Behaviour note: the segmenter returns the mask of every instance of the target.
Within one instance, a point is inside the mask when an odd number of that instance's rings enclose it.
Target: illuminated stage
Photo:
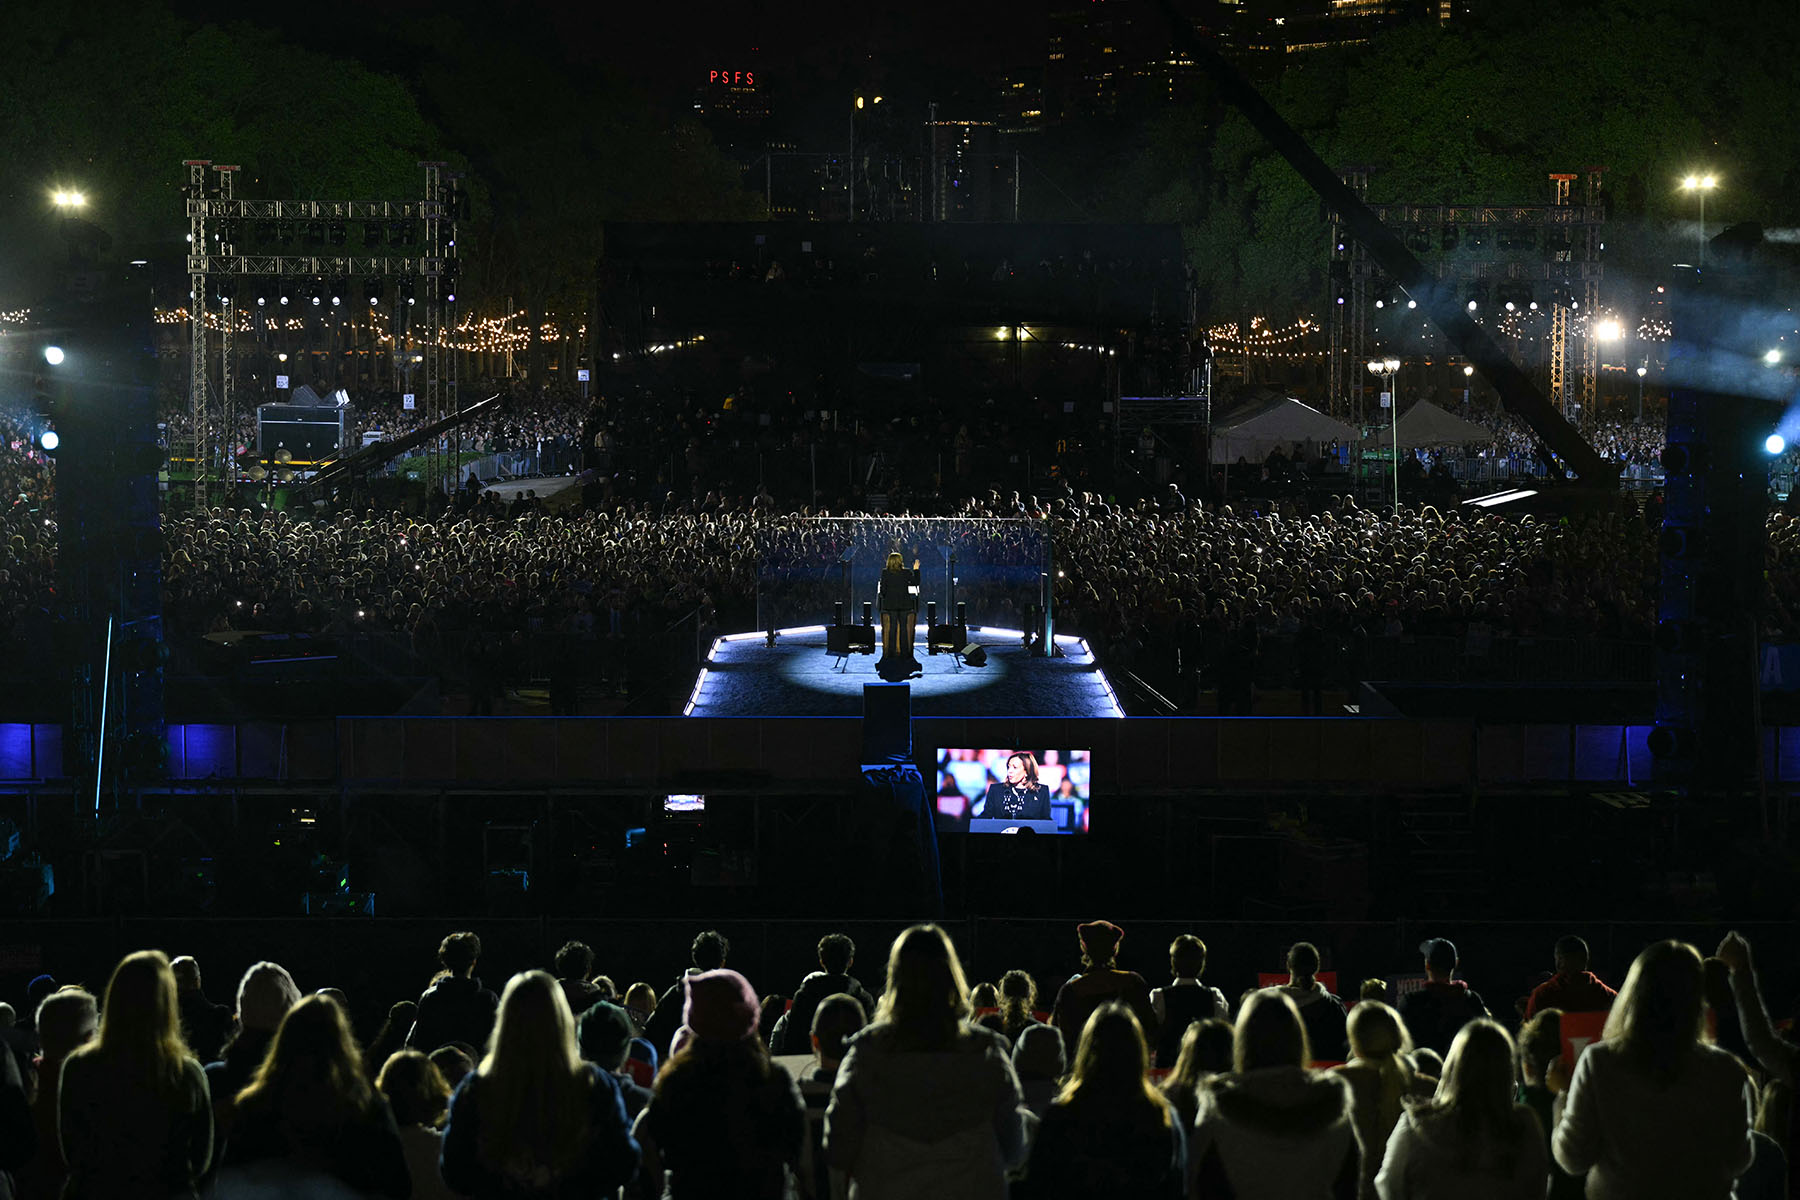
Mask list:
[[[1083,638],[1058,635],[1059,658],[1036,657],[1023,647],[1020,632],[981,627],[971,630],[971,641],[987,651],[986,666],[960,666],[951,654],[928,655],[922,629],[914,650],[924,674],[910,681],[914,717],[1119,717],[1124,715],[1111,686]],[[852,654],[841,672],[839,660],[828,653],[823,625],[781,630],[775,647],[768,647],[766,633],[733,634],[716,640],[694,685],[683,715],[714,717],[787,716],[862,716],[863,685],[882,682],[875,669],[877,654]]]

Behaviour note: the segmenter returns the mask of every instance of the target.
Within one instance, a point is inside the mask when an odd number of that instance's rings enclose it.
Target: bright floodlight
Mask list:
[[[1475,373],[1475,368],[1471,365],[1464,365],[1463,372],[1466,377],[1471,376]]]
[[[1401,364],[1399,360],[1394,358],[1389,358],[1384,361],[1384,366],[1387,372],[1395,372],[1400,368]]]
[[[43,356],[48,364],[54,366],[62,364],[65,359],[65,353],[60,347],[53,345],[44,347]]]
[[[1597,326],[1595,332],[1599,340],[1607,342],[1619,340],[1622,335],[1622,327],[1618,321],[1609,319],[1601,322]]]
[[[1786,442],[1782,435],[1778,433],[1769,435],[1765,440],[1764,449],[1770,455],[1779,455],[1786,449]]]
[[[78,191],[60,190],[53,194],[53,201],[58,208],[79,208],[84,206],[86,202],[84,195]]]
[[[1478,308],[1478,302],[1472,299],[1468,301],[1466,306],[1468,311],[1475,312]]]
[[[55,451],[61,442],[56,431],[47,429],[40,436],[40,445],[46,451]]]
[[[1772,366],[1780,363],[1782,356],[1780,349],[1771,349],[1764,353],[1763,359],[1765,363]]]
[[[1640,366],[1636,369],[1636,373],[1640,379],[1644,377],[1648,374],[1648,368],[1645,366]]]

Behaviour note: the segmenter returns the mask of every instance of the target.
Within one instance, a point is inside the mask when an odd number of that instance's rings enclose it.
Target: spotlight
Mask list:
[[[258,296],[256,303],[258,307],[266,307],[267,301],[266,296]]]
[[[1782,454],[1786,448],[1786,442],[1784,437],[1778,433],[1768,435],[1764,443],[1764,449],[1767,454],[1774,456]]]
[[[65,359],[65,353],[59,346],[49,345],[43,348],[43,358],[49,365],[54,366],[62,364]]]
[[[290,298],[285,289],[279,295],[278,299],[279,305],[286,307],[290,304]]]
[[[46,429],[40,436],[39,441],[41,448],[47,452],[53,452],[57,450],[60,444],[60,439],[56,431],[52,429]]]
[[[383,288],[379,281],[371,280],[364,285],[365,296],[371,306],[380,306]]]
[[[1769,349],[1763,356],[1763,361],[1768,365],[1773,366],[1779,364],[1783,358],[1780,349]]]

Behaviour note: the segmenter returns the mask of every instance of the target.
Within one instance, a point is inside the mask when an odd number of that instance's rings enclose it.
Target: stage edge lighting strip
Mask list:
[[[706,656],[705,663],[701,668],[692,691],[683,711],[683,717],[690,716],[697,704],[709,671],[709,665],[713,663],[720,646],[726,639],[722,637],[715,639]]]

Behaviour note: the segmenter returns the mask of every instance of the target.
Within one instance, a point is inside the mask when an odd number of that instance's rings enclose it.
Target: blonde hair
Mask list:
[[[955,949],[946,932],[934,923],[908,927],[893,943],[888,962],[886,986],[875,1011],[874,1024],[885,1025],[906,1040],[937,1046],[951,1041],[971,1012],[968,984]]]
[[[1056,1102],[1069,1106],[1086,1102],[1100,1106],[1109,1113],[1128,1107],[1146,1106],[1157,1114],[1164,1127],[1170,1124],[1170,1105],[1148,1078],[1149,1054],[1140,1023],[1129,1008],[1117,1002],[1105,1003],[1092,1012],[1083,1029],[1071,1073]]]
[[[1633,962],[1605,1023],[1603,1037],[1618,1044],[1625,1055],[1651,1071],[1658,1079],[1667,1081],[1677,1073],[1683,1060],[1698,1044],[1702,1035],[1704,1011],[1704,967],[1700,953],[1690,944],[1669,940],[1648,945]]]
[[[577,1162],[588,1134],[589,1069],[579,1056],[573,1017],[560,986],[548,972],[534,970],[514,975],[504,990],[486,1052],[468,1085],[481,1088],[483,1114],[479,1148],[483,1159],[494,1167],[530,1171],[547,1166],[559,1174]]]
[[[1467,1023],[1454,1039],[1434,1100],[1419,1108],[1420,1115],[1441,1114],[1456,1134],[1464,1163],[1471,1166],[1486,1148],[1494,1171],[1510,1176],[1517,1147],[1514,1135],[1515,1047],[1506,1029],[1490,1019],[1482,1018]]]
[[[896,551],[888,553],[884,567],[885,570],[900,570],[904,569],[904,561],[902,555]]]
[[[115,968],[105,991],[97,1039],[72,1052],[71,1056],[93,1056],[125,1064],[127,1069],[159,1091],[170,1095],[180,1086],[186,1061],[191,1057],[180,1030],[176,985],[168,957],[161,950],[144,950],[129,955]]]
[[[1390,1128],[1399,1118],[1405,1098],[1413,1082],[1414,1071],[1406,1058],[1413,1048],[1410,1036],[1398,1012],[1383,1002],[1364,999],[1351,1011],[1346,1025],[1352,1059],[1363,1061],[1375,1070],[1379,1085],[1378,1112],[1385,1126]]]
[[[1271,1066],[1310,1067],[1312,1054],[1305,1026],[1293,1001],[1286,994],[1270,989],[1253,991],[1241,1007],[1235,1029],[1233,1069],[1239,1073]]]

